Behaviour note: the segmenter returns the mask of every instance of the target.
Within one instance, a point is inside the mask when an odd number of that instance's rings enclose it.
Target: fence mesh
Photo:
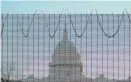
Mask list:
[[[131,59],[130,55],[131,47],[131,22],[130,18],[131,18],[130,14],[94,14],[89,14],[1,14],[2,27],[1,31],[2,51],[1,60],[2,58],[1,65],[1,77],[3,82],[6,80],[10,81],[45,82],[107,82],[126,82],[130,82],[131,68]]]

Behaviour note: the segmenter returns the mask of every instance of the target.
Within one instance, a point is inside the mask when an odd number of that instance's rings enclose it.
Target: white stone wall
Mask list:
[[[62,53],[57,53],[52,56],[52,63],[59,64],[63,64],[61,63],[66,64],[77,64],[81,63],[80,59],[80,55],[79,54],[74,52],[75,53],[68,53],[60,52]]]
[[[64,65],[66,66],[63,65],[62,67],[59,65],[55,66],[51,66],[49,69],[49,77],[56,80],[60,80],[61,78],[61,80],[66,79],[73,79],[71,80],[76,79],[77,79],[77,80],[81,78],[82,74],[81,70],[81,66],[80,65],[78,66],[74,66],[76,65],[69,67],[71,66],[68,66]],[[70,69],[70,70],[69,71],[69,69]]]

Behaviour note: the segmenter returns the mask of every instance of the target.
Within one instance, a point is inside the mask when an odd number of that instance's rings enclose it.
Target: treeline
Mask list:
[[[19,80],[9,80],[2,78],[1,77],[1,82],[23,82]]]

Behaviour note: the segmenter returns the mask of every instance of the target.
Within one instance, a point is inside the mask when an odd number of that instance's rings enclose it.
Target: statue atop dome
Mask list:
[[[66,24],[65,27],[63,35],[63,41],[67,41],[68,39],[68,33],[66,28]]]

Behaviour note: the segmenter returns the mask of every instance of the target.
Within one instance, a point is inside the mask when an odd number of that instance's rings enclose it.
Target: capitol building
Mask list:
[[[83,82],[85,78],[83,74],[82,76],[83,68],[83,66],[81,62],[81,58],[79,53],[78,53],[76,48],[72,42],[68,39],[68,33],[66,29],[65,27],[62,40],[57,44],[54,50],[54,52],[52,56],[52,62],[49,63],[49,77],[48,77],[50,81],[48,82]]]
[[[56,44],[53,55],[52,56],[52,60],[49,64],[49,74],[47,78],[39,79],[33,77],[35,76],[30,76],[26,79],[22,81],[26,82],[28,81],[29,82],[87,82],[87,81],[82,72],[83,72],[83,66],[81,62],[81,57],[79,53],[78,53],[76,48],[72,42],[68,39],[68,33],[66,27],[65,27],[62,40]]]
[[[77,51],[76,47],[74,45],[68,38],[68,33],[66,28],[65,27],[62,40],[56,44],[53,55],[52,56],[52,60],[49,64],[49,74],[47,78],[38,79],[33,77],[35,76],[30,76],[26,79],[23,80],[23,82],[107,82],[108,79],[108,82],[120,82],[114,79],[111,79],[105,78],[103,74],[100,74],[99,77],[93,79],[85,77],[83,74],[83,66],[81,60],[81,56]]]

